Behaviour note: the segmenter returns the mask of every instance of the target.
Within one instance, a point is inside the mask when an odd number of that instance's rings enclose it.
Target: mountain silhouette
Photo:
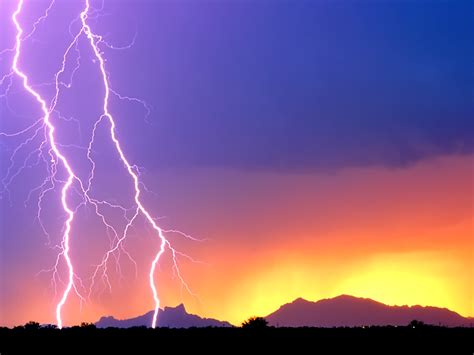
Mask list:
[[[202,327],[231,327],[230,323],[209,318],[202,318],[196,315],[187,313],[183,303],[175,307],[167,307],[159,310],[157,325],[159,327],[179,328]],[[151,326],[154,311],[151,311],[143,315],[133,318],[120,320],[110,316],[101,318],[95,325],[99,328],[115,327],[118,328],[127,328],[137,326]]]
[[[345,295],[335,297],[314,302],[299,298],[290,303],[283,305],[276,311],[265,317],[270,326],[289,327],[346,327],[395,325],[400,326],[405,326],[413,320],[417,320],[427,324],[447,326],[471,326],[474,322],[474,318],[463,317],[457,313],[445,308],[416,306],[391,306],[366,298],[361,298]],[[158,316],[158,327],[180,328],[201,327],[232,327],[229,322],[208,318],[202,318],[197,315],[187,313],[184,304],[173,307],[166,307],[160,310]],[[153,310],[140,316],[128,319],[117,319],[111,316],[102,317],[95,325],[99,328],[115,327],[120,328],[127,328],[137,326],[150,326],[153,315]]]
[[[342,295],[337,297],[313,302],[299,298],[292,302],[282,306],[276,311],[265,317],[270,325],[284,327],[300,327],[304,326],[315,327],[339,327],[346,326],[350,327],[361,326],[406,325],[411,321],[416,319],[427,324],[449,326],[468,326],[474,322],[474,318],[466,318],[445,308],[414,306],[389,306],[371,299],[362,298],[346,295]]]

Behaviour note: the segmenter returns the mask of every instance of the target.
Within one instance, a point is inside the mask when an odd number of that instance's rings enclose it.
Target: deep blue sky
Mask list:
[[[136,141],[129,142],[136,158],[146,166],[213,166],[250,169],[323,170],[351,166],[379,165],[400,166],[434,155],[472,151],[474,133],[473,68],[474,26],[472,1],[271,1],[255,0],[251,1],[141,1],[132,6],[110,6],[110,21],[101,19],[113,42],[123,44],[137,30],[137,40],[133,49],[109,55],[109,64],[117,89],[145,99],[155,107],[150,118],[152,127],[137,127]],[[153,151],[152,158],[143,160],[143,150]]]

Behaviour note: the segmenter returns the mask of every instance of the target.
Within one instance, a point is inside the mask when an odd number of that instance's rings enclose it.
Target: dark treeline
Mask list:
[[[320,354],[343,353],[349,354],[360,353],[380,354],[391,353],[405,354],[409,353],[424,354],[474,354],[474,328],[451,328],[424,325],[420,322],[412,322],[409,326],[398,327],[314,328],[275,328],[266,326],[223,328],[190,328],[186,329],[166,328],[151,329],[146,327],[97,329],[93,324],[84,323],[80,326],[67,328],[60,330],[52,326],[41,326],[37,323],[31,322],[23,326],[12,328],[0,328],[0,355],[19,354],[72,354],[79,353],[86,354],[95,353],[162,354],[172,352],[179,354],[185,351],[195,354],[219,353],[223,354],[240,352],[245,354],[262,353],[289,353]]]

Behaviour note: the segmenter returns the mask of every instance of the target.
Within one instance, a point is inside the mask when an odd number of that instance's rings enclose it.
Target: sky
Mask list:
[[[188,312],[238,323],[253,315],[266,315],[298,297],[313,300],[345,294],[371,298],[388,304],[444,306],[465,316],[474,316],[473,274],[474,60],[474,9],[471,1],[413,0],[313,0],[180,0],[107,0],[91,19],[91,27],[109,43],[102,46],[113,92],[110,105],[117,123],[117,135],[130,161],[138,166],[145,189],[142,200],[160,225],[203,239],[197,242],[170,232],[172,244],[195,260],[179,256],[180,273],[193,293],[183,288],[168,252],[155,275],[163,307],[185,303]],[[27,156],[41,142],[36,138],[10,161],[11,154],[27,135],[11,138],[0,136],[0,173],[3,178],[0,205],[0,324],[10,326],[32,320],[54,322],[54,310],[65,284],[50,282],[65,217],[59,206],[60,183],[44,197],[41,222],[37,218],[39,187],[46,176],[45,162]],[[111,289],[100,279],[82,304],[74,294],[68,299],[63,317],[68,325],[97,320],[102,316],[133,317],[154,309],[147,271],[159,244],[148,223],[138,217],[125,246],[133,261],[123,253],[108,266]],[[72,85],[64,89],[52,118],[57,126],[58,141],[81,178],[87,179],[90,167],[84,152],[100,110],[103,91],[96,62],[85,38],[81,38],[64,73]],[[19,64],[40,93],[50,100],[54,92],[54,78],[84,2],[79,0],[56,0],[47,17],[23,44]],[[111,145],[105,124],[98,128],[93,155],[97,165],[92,195],[128,206],[134,202],[131,182]],[[78,210],[72,234],[72,255],[77,273],[88,290],[93,272],[110,243],[107,233],[89,205]],[[0,132],[15,132],[32,124],[39,116],[38,106],[23,92],[16,78],[5,96],[6,84],[0,86]],[[0,3],[0,50],[14,47],[15,32],[11,19],[17,0],[5,0]],[[28,31],[50,5],[48,1],[26,1],[19,20]],[[13,57],[8,50],[0,56],[0,76],[8,73]],[[110,213],[110,218],[123,228],[120,214]],[[64,280],[65,268],[60,263],[59,274]],[[27,168],[19,171],[27,157]],[[99,9],[101,1],[91,1]]]

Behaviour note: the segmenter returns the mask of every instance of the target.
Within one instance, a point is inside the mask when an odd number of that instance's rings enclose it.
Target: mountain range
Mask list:
[[[406,325],[413,320],[421,321],[427,324],[449,326],[468,326],[474,322],[474,318],[466,318],[446,308],[415,306],[389,306],[371,299],[357,297],[346,295],[342,295],[337,297],[313,302],[299,298],[290,303],[284,305],[266,317],[270,325],[284,327],[299,327],[303,326],[314,327],[340,327],[344,326],[351,327],[361,326]]]
[[[471,326],[474,322],[474,318],[463,317],[457,313],[445,308],[416,306],[390,306],[370,299],[344,295],[313,302],[299,298],[290,303],[284,305],[274,312],[265,317],[271,326],[288,327],[343,327],[397,325],[407,325],[413,320],[421,321],[427,324],[450,326]],[[185,306],[181,304],[176,307],[166,307],[158,313],[158,326],[174,328],[205,327],[228,327],[232,326],[229,322],[208,318],[202,318],[197,315],[187,313]],[[150,326],[153,315],[153,310],[143,315],[133,318],[120,320],[110,316],[101,318],[95,325],[100,328],[114,327],[125,328],[136,326]]]

